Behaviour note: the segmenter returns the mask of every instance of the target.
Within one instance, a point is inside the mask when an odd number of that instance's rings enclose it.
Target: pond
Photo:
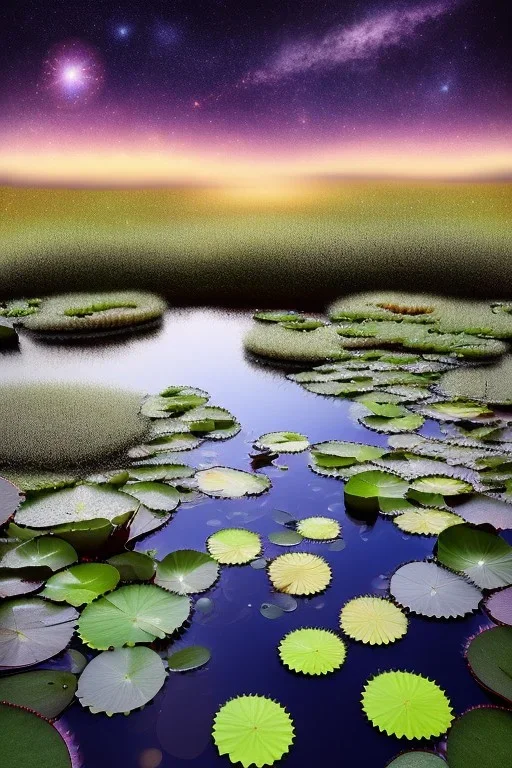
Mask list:
[[[295,550],[270,543],[268,534],[284,528],[273,519],[277,509],[299,518],[318,514],[336,518],[342,526],[343,547],[303,541],[299,549],[324,556],[332,570],[332,581],[326,592],[311,598],[297,598],[297,608],[270,619],[261,614],[261,605],[272,601],[273,594],[266,570],[245,566],[222,567],[220,578],[206,596],[212,601],[194,610],[190,622],[174,643],[175,648],[199,644],[211,649],[211,661],[203,668],[183,674],[171,674],[153,702],[128,716],[93,714],[75,702],[59,720],[78,752],[83,768],[222,768],[230,763],[219,755],[211,739],[212,718],[224,701],[241,694],[260,694],[279,701],[294,719],[295,740],[289,755],[277,764],[297,768],[342,765],[381,766],[412,743],[382,734],[365,718],[360,705],[363,686],[375,673],[395,669],[411,670],[436,681],[447,694],[457,715],[476,705],[496,702],[473,680],[463,656],[464,644],[479,628],[493,624],[482,611],[459,620],[441,621],[410,615],[407,636],[390,646],[374,647],[347,640],[347,658],[335,674],[310,678],[290,672],[280,661],[276,649],[284,635],[299,627],[320,627],[338,631],[340,609],[347,600],[360,595],[386,595],[389,575],[402,563],[430,556],[436,537],[406,535],[388,519],[360,520],[348,514],[344,507],[343,484],[337,479],[315,475],[308,467],[308,452],[280,456],[273,465],[259,470],[271,478],[272,488],[261,496],[236,500],[204,498],[181,506],[169,524],[136,543],[136,551],[155,550],[157,559],[180,547],[204,550],[206,538],[222,527],[245,527],[262,535],[265,558]],[[208,390],[212,403],[231,410],[243,427],[235,438],[222,442],[205,441],[200,447],[180,455],[180,461],[199,467],[223,465],[250,471],[252,444],[263,432],[293,430],[307,435],[311,443],[334,439],[386,446],[386,436],[365,429],[350,416],[351,401],[314,395],[286,378],[286,369],[260,364],[244,355],[242,337],[251,324],[251,314],[214,310],[168,310],[161,329],[100,344],[61,345],[39,342],[22,333],[20,351],[2,355],[2,381],[77,381],[113,385],[155,394],[171,384],[181,384]],[[427,421],[420,434],[438,434],[438,425]],[[75,639],[72,646],[89,652]]]

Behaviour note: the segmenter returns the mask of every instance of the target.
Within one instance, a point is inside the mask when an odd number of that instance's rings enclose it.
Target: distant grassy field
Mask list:
[[[77,190],[0,187],[0,293],[2,298],[74,290],[125,288],[144,288],[162,293],[174,304],[205,304],[322,307],[338,295],[375,288],[395,288],[509,299],[512,286],[512,183],[454,183],[367,181],[312,181],[268,187],[220,189]]]

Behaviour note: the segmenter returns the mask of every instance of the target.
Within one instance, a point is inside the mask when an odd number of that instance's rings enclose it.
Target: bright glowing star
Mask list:
[[[123,27],[123,26],[118,28],[118,33],[120,37],[125,37],[128,35],[128,31],[127,27]]]
[[[441,91],[441,92],[445,93],[449,92],[449,85],[447,84],[443,84],[440,89]]]
[[[77,40],[71,40],[53,49],[45,63],[45,77],[48,89],[62,102],[73,105],[87,101],[99,90],[102,84],[103,76],[101,64],[95,51],[88,46]]]

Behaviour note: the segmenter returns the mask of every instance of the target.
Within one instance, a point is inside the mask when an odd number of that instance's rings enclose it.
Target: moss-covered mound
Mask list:
[[[110,293],[72,293],[45,298],[38,307],[30,307],[36,311],[26,313],[21,320],[26,328],[41,333],[71,333],[107,331],[143,325],[161,318],[166,308],[165,302],[155,294],[133,291],[122,291]]]
[[[30,466],[43,468],[72,467],[102,460],[142,441],[147,432],[147,422],[140,414],[141,394],[98,386],[86,386],[79,384],[24,384],[20,382],[0,387],[0,464],[12,466]]]
[[[492,365],[458,368],[444,374],[439,383],[439,388],[442,393],[451,397],[465,397],[492,404],[512,405],[512,355],[507,355],[498,362]]]

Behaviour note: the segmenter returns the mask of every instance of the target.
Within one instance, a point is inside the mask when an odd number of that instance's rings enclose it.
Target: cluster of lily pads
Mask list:
[[[75,293],[39,298],[12,300],[0,303],[0,342],[16,339],[17,335],[14,325],[20,326],[42,336],[57,335],[67,337],[109,333],[121,330],[140,329],[161,319],[166,308],[166,302],[154,294],[138,291],[116,291],[118,292]]]

